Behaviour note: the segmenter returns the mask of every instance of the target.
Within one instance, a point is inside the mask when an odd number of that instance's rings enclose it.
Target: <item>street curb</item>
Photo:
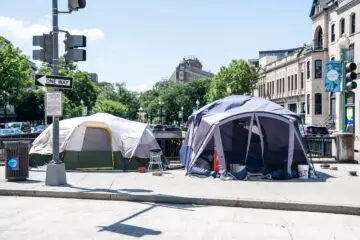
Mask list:
[[[311,212],[352,215],[360,216],[360,207],[352,206],[341,206],[335,205],[303,203],[289,202],[277,202],[253,200],[233,199],[204,198],[190,197],[183,197],[164,195],[138,195],[122,193],[105,193],[77,192],[43,191],[35,190],[24,190],[0,189],[0,196],[12,196],[35,197],[62,198],[97,200],[124,201],[141,202],[167,203],[168,204],[182,204],[205,205],[213,206],[234,207],[277,210]]]

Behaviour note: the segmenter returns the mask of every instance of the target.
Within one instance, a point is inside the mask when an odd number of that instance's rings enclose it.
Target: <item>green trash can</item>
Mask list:
[[[26,180],[29,176],[29,149],[30,141],[4,141],[5,149],[5,178],[9,181],[15,181]]]

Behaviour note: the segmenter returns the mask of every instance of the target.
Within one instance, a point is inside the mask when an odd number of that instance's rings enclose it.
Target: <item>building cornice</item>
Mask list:
[[[352,8],[360,3],[360,0],[354,0],[350,1],[344,5],[340,7],[336,10],[337,14],[340,14]],[[338,3],[339,5],[343,2],[347,0],[339,0]]]
[[[310,55],[318,53],[326,52],[328,50],[326,49],[319,51],[310,51],[305,53],[301,53],[301,55],[291,60],[286,61],[284,64],[273,67],[270,69],[265,68],[267,67],[266,65],[264,70],[264,68],[262,68],[263,72],[262,70],[261,74],[267,74],[273,71],[275,71],[281,68],[287,67],[288,66],[294,63],[299,62]],[[276,62],[274,62],[270,64],[274,64]],[[280,59],[279,61],[281,61]]]

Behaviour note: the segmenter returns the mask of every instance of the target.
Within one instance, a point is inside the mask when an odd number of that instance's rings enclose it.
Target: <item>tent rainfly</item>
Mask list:
[[[134,170],[140,167],[147,167],[150,155],[150,150],[160,148],[150,128],[145,124],[128,120],[104,113],[99,113],[87,117],[83,117],[68,119],[60,121],[60,155],[67,169],[111,169]],[[52,124],[44,131],[43,131],[33,143],[30,152],[30,161],[31,165],[41,165],[51,160],[52,152]]]
[[[181,161],[188,174],[210,175],[217,171],[222,176],[230,172],[237,173],[237,179],[244,179],[249,173],[262,174],[271,174],[272,178],[284,179],[296,177],[298,165],[307,165],[311,168],[302,135],[302,124],[300,118],[294,113],[273,102],[261,98],[249,96],[231,96],[216,101],[205,106],[192,114],[188,121],[188,133],[180,152]]]

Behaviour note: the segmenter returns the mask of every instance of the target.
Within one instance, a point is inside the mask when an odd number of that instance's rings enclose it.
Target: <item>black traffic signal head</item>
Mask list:
[[[69,11],[78,11],[80,9],[85,8],[86,4],[86,0],[68,0],[68,7]]]
[[[71,35],[67,33],[64,41],[65,45],[65,55],[64,55],[66,63],[81,61],[86,61],[86,50],[84,49],[80,49],[78,48],[85,47],[86,47],[86,36],[80,35]]]
[[[86,47],[87,40],[86,36],[82,35],[70,35],[68,32],[65,36],[65,40],[64,41],[66,49],[71,48]]]
[[[38,36],[33,36],[33,46],[38,46],[41,48],[39,49],[33,50],[33,58],[34,60],[38,60],[49,63],[51,64],[53,60],[53,37],[51,33],[47,34],[45,34]]]
[[[357,65],[353,62],[349,62],[348,64],[347,62],[345,69],[346,69],[346,73],[345,77],[346,81],[345,84],[346,90],[351,91],[357,88],[357,84],[354,80],[358,79],[357,78],[357,72],[356,74]]]

